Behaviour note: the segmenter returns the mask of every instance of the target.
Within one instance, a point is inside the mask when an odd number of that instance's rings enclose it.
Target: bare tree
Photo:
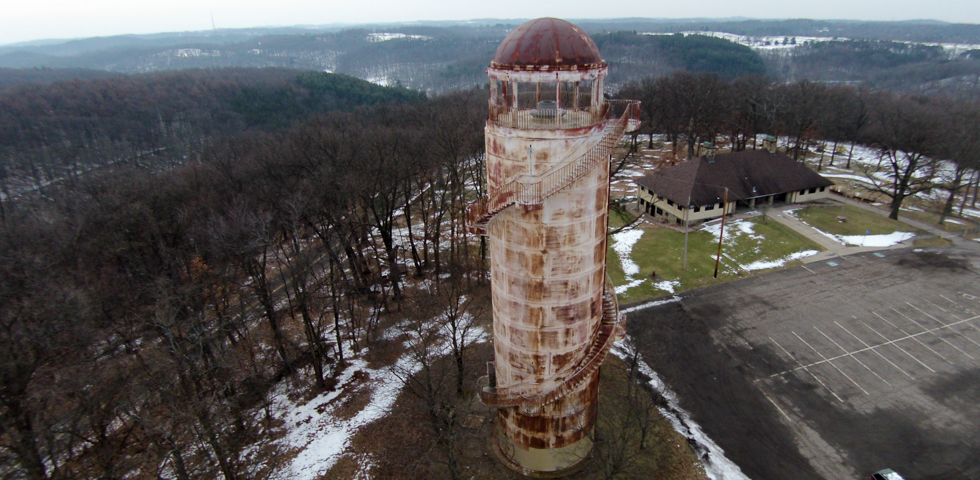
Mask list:
[[[952,173],[945,169],[940,175],[940,186],[949,193],[942,209],[938,223],[942,225],[946,219],[952,212],[956,195],[962,190],[968,192],[970,184],[964,181],[968,171],[980,171],[980,104],[975,102],[966,104],[950,105],[947,110],[945,136],[941,151],[952,165]],[[964,192],[964,205],[967,194]]]
[[[888,178],[883,180],[876,176],[871,166],[865,167],[866,173],[874,183],[874,189],[891,197],[889,218],[897,220],[903,201],[909,197],[933,188],[937,162],[933,156],[937,153],[940,133],[939,115],[934,106],[923,99],[900,98],[887,94],[880,94],[876,100],[874,121],[871,136],[880,153],[879,166],[883,164],[888,173]]]
[[[657,407],[650,395],[643,386],[644,380],[640,367],[642,361],[633,337],[627,336],[619,345],[622,362],[612,362],[602,367],[602,375],[613,378],[610,382],[615,385],[613,391],[607,393],[604,399],[608,405],[600,405],[600,412],[595,431],[594,468],[600,477],[605,479],[630,478],[650,474],[648,465],[643,465],[640,460],[645,453],[657,415]]]

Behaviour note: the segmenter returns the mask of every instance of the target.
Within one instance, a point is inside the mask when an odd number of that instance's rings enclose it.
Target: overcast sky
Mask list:
[[[534,18],[544,16],[567,18],[608,18],[639,17],[662,18],[723,17],[887,20],[931,19],[960,23],[980,23],[980,0],[689,0],[673,1],[651,0],[561,0],[557,1],[513,0],[474,1],[470,0],[272,0],[2,0],[0,7],[0,44],[52,38],[75,38],[124,34],[203,30],[210,29],[212,13],[217,28],[306,25],[338,23],[396,22],[423,20],[465,20],[477,18]]]

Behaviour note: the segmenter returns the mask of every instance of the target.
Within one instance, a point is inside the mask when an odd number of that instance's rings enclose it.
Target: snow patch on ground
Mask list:
[[[620,260],[621,266],[626,278],[626,284],[615,287],[615,294],[621,294],[643,283],[646,279],[634,279],[633,276],[639,274],[640,270],[639,265],[632,260],[631,255],[633,247],[643,235],[643,230],[639,229],[628,229],[612,235],[614,241],[613,248]]]
[[[649,302],[635,306],[627,308],[621,310],[621,313],[629,313],[640,310],[657,306],[666,304],[673,303],[680,301],[682,297],[676,295],[672,297],[667,299],[662,299]]]
[[[658,282],[653,284],[654,288],[673,294],[676,288],[680,287],[681,284],[680,281],[669,281],[665,280],[665,281]]]
[[[845,179],[857,181],[863,183],[870,185],[874,184],[872,180],[865,176],[856,175],[852,174],[839,174],[821,173],[821,175],[827,178],[836,179]]]
[[[282,469],[279,478],[294,480],[313,480],[319,478],[336,463],[349,447],[351,438],[362,427],[385,416],[394,404],[402,388],[403,382],[399,377],[416,373],[421,369],[421,364],[409,354],[401,357],[392,368],[368,369],[366,361],[360,358],[351,359],[349,365],[339,377],[337,385],[333,391],[324,393],[307,402],[291,400],[287,394],[289,380],[282,382],[273,392],[272,407],[275,416],[283,420],[289,433],[281,440],[285,447],[299,451],[291,463]],[[334,401],[348,389],[356,372],[364,372],[370,380],[371,398],[367,405],[351,419],[338,419],[332,414],[338,406]],[[466,333],[465,345],[488,341],[488,334],[481,328],[473,328]],[[446,343],[436,348],[435,356],[450,354],[451,347]]]
[[[391,86],[394,84],[385,76],[373,76],[366,78],[366,80],[377,85],[382,86]]]
[[[787,262],[797,260],[817,254],[819,252],[815,250],[807,250],[805,251],[797,252],[776,260],[760,260],[746,265],[742,265],[741,268],[746,271],[761,270],[780,267],[786,264]]]
[[[339,421],[331,415],[337,406],[331,403],[346,390],[356,372],[362,371],[374,378],[376,371],[366,368],[367,362],[361,359],[353,359],[345,370],[338,378],[337,386],[334,391],[324,393],[306,403],[294,403],[286,394],[289,382],[284,380],[273,393],[272,408],[275,417],[281,418],[285,422],[289,432],[282,441],[289,448],[300,449],[299,453],[288,467],[283,469],[281,477],[301,480],[318,478],[335,463],[348,444],[350,436],[361,426],[375,419],[364,413],[368,408],[349,421]],[[385,392],[375,390],[370,403],[370,412],[374,414],[393,403],[394,397],[386,405]]]
[[[976,209],[966,208],[964,208],[962,214],[965,216],[974,217],[976,217],[980,218],[980,210]]]
[[[847,236],[832,234],[816,229],[820,233],[837,241],[844,245],[849,245],[867,247],[877,247],[881,248],[893,246],[908,240],[914,237],[916,233],[908,232],[894,232],[890,234],[876,235],[851,235]]]
[[[745,235],[754,240],[764,240],[764,236],[754,232],[754,223],[741,219],[737,219],[725,223],[725,242],[731,242],[736,236]],[[721,225],[721,221],[717,221],[704,225],[702,230],[709,233],[714,237],[715,241],[719,240]]]
[[[398,39],[425,40],[431,39],[432,37],[421,35],[412,35],[401,33],[369,33],[366,38],[368,42],[381,42]]]
[[[781,36],[748,36],[722,32],[694,31],[680,32],[685,35],[700,35],[726,39],[734,43],[746,46],[755,50],[765,51],[784,50],[788,51],[802,45],[806,42],[821,42],[839,40],[844,38],[827,37],[783,35]],[[674,33],[643,33],[646,35],[674,35]]]
[[[659,408],[660,413],[671,422],[674,429],[694,443],[704,451],[699,457],[707,475],[712,480],[749,480],[736,464],[724,456],[724,451],[704,433],[700,426],[693,421],[688,413],[680,407],[676,394],[663,382],[655,371],[640,357],[638,364],[641,373],[650,379],[649,383],[667,402],[669,408]],[[613,346],[612,353],[622,359],[630,357],[628,344],[634,343],[628,338],[618,342]]]

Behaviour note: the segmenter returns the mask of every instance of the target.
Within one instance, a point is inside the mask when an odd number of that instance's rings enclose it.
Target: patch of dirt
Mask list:
[[[449,478],[445,441],[437,441],[423,400],[407,391],[403,391],[388,416],[361,429],[351,440],[352,449],[375,459],[366,473],[365,468],[355,471],[349,463],[335,465],[324,478],[352,478],[366,474],[377,479],[418,479]],[[460,477],[471,480],[512,479],[516,480],[525,478],[506,468],[495,458],[490,445],[495,415],[494,411],[476,401],[475,380],[485,373],[485,363],[492,358],[493,350],[489,342],[473,346],[466,360],[465,390],[461,405],[457,405],[460,419],[470,419],[470,426],[477,426],[472,417],[482,418],[483,423],[475,428],[458,427],[456,437]],[[635,474],[621,478],[666,478],[682,480],[702,480],[706,478],[686,439],[675,431],[667,420],[655,410],[646,447],[634,461]],[[625,388],[625,376],[615,374],[616,367],[604,366],[600,388],[600,415],[609,415],[622,409],[616,402]],[[590,480],[604,477],[595,460],[583,470],[566,478],[573,480]],[[434,365],[433,371],[444,372],[454,367],[449,356]],[[610,358],[607,363],[623,365],[619,359]],[[454,389],[450,381],[445,388]]]
[[[334,400],[332,403],[335,407],[332,415],[341,420],[349,420],[359,413],[371,401],[373,389],[369,382],[370,376],[368,372],[359,370],[354,373],[351,381],[343,394]],[[326,408],[325,404],[322,408]]]

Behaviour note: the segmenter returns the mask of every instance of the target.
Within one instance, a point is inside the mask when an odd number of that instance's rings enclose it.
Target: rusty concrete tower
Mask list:
[[[467,209],[468,229],[489,237],[492,287],[495,360],[488,373],[480,398],[487,404],[498,408],[493,447],[504,464],[527,475],[550,477],[572,472],[590,457],[597,406],[599,367],[622,328],[616,299],[605,270],[609,197],[609,163],[613,148],[623,134],[639,126],[639,101],[605,101],[602,84],[608,70],[593,40],[577,26],[559,19],[543,18],[524,23],[505,36],[488,70],[490,85],[489,116],[485,131],[488,194]]]

